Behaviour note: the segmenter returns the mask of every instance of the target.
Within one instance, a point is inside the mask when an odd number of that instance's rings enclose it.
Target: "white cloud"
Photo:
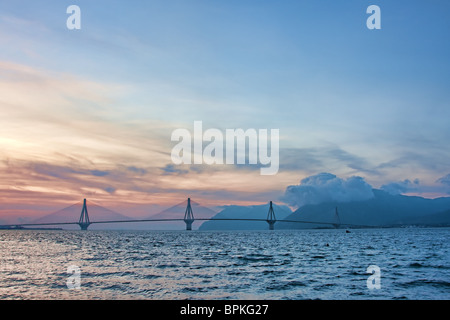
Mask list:
[[[301,180],[300,185],[288,186],[283,197],[283,200],[290,205],[299,207],[308,204],[319,204],[319,203],[335,201],[340,202],[361,201],[369,199],[374,196],[371,185],[370,185],[361,177],[355,176],[345,179],[340,178],[330,173],[321,173]]]
[[[414,192],[419,190],[419,181],[420,180],[416,179],[413,181],[408,180],[410,179],[405,179],[405,180],[397,182],[391,182],[382,186],[381,185],[381,189],[389,193],[394,195],[403,194],[410,192]]]
[[[438,182],[447,186],[450,186],[450,174],[447,174],[447,175],[438,179],[437,182]]]

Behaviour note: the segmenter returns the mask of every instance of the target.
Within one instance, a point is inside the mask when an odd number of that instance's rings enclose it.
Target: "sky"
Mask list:
[[[360,177],[368,185],[394,193],[434,198],[450,195],[450,89],[449,2],[444,0],[420,1],[351,0],[347,1],[200,0],[104,1],[41,1],[3,0],[0,7],[0,216],[42,215],[87,198],[130,215],[142,216],[180,202],[189,197],[206,206],[260,204],[273,200],[281,203],[288,186],[298,186],[323,172],[346,181]],[[279,170],[276,175],[260,175],[260,165],[175,165],[170,158],[175,142],[171,141],[171,133],[178,128],[193,130],[194,121],[203,121],[203,128],[230,129],[280,129]],[[366,27],[367,6],[377,4],[381,11],[381,30],[371,30]],[[74,4],[81,9],[81,30],[69,30],[67,7]]]

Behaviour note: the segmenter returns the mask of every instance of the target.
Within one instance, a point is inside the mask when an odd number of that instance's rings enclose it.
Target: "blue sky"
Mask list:
[[[81,194],[99,198],[136,199],[136,203],[145,203],[150,196],[161,204],[169,193],[178,198],[195,189],[195,195],[210,202],[261,201],[269,195],[276,197],[289,185],[296,184],[304,177],[327,171],[342,177],[362,176],[374,187],[418,179],[413,193],[433,197],[447,195],[448,188],[437,180],[450,173],[450,130],[447,122],[450,117],[449,10],[449,1],[257,1],[253,0],[229,1],[19,1],[0,2],[0,91],[5,92],[0,99],[1,119],[3,179],[12,182],[1,187],[5,199],[17,194],[16,186],[29,201],[62,192],[66,201],[69,194]],[[195,120],[202,120],[206,128],[280,128],[280,173],[273,177],[260,177],[259,171],[251,168],[181,168],[175,171],[170,161],[170,131],[180,127],[191,129]],[[68,30],[66,9],[71,3],[81,7],[81,30]],[[371,3],[381,7],[381,30],[368,30],[366,9]],[[12,167],[31,176],[44,165],[48,169],[35,180],[11,175]],[[58,182],[60,189],[57,193],[44,180],[57,178],[61,170],[71,175]],[[111,172],[95,179],[79,172]]]

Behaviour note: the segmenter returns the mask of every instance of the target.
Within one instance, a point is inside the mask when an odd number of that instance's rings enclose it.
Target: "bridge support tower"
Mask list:
[[[336,206],[335,210],[334,221],[333,225],[336,229],[340,228],[341,224],[340,218],[339,216],[338,209]]]
[[[81,213],[79,221],[79,223],[78,223],[82,231],[83,230],[87,230],[90,224],[91,224],[89,219],[87,207],[86,203],[86,199],[84,199],[83,203],[83,207]]]
[[[269,225],[269,230],[274,230],[274,226],[276,222],[276,219],[275,214],[273,208],[272,201],[270,201],[270,205],[268,213],[267,218],[266,220]]]
[[[186,230],[192,230],[192,224],[194,221],[194,217],[193,212],[191,207],[190,198],[188,198],[188,200],[187,207],[185,212],[184,221],[186,224]]]

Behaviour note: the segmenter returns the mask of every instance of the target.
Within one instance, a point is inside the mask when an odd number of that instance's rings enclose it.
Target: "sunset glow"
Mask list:
[[[81,30],[67,30],[65,8],[71,3],[6,1],[0,7],[0,217],[37,217],[88,198],[133,217],[154,214],[189,197],[207,206],[263,204],[271,200],[280,202],[287,186],[298,184],[303,178],[322,172],[330,172],[342,177],[361,176],[374,188],[403,183],[402,193],[436,198],[450,195],[450,179],[444,179],[450,172],[450,140],[449,43],[442,33],[450,27],[437,6],[408,5],[409,17],[401,2],[384,2],[383,29],[372,32],[365,27],[365,4],[358,6],[329,1],[328,10],[317,10],[315,2],[278,5],[273,1],[188,1],[175,1],[171,7],[161,0],[131,5],[127,2],[77,1],[83,18]],[[172,131],[178,128],[192,129],[194,121],[201,121],[210,128],[272,128],[280,130],[280,171],[274,176],[260,176],[259,168],[249,165],[173,165],[170,155],[175,143],[170,140]],[[345,18],[335,14],[334,6],[347,7]],[[314,36],[299,32],[308,29]]]

